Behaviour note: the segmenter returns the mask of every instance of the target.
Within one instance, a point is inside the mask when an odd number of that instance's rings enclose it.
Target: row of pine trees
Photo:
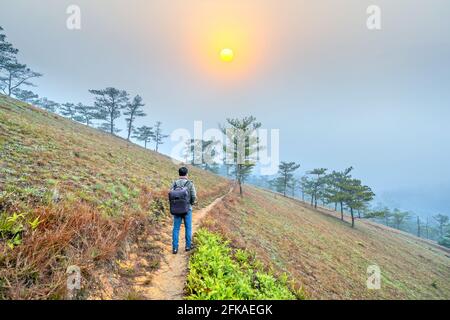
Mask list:
[[[24,87],[34,87],[32,80],[43,76],[41,73],[33,71],[27,65],[20,62],[18,56],[19,50],[12,45],[7,39],[0,25],[0,90],[3,94],[40,107],[50,112],[57,113],[70,119],[84,124],[88,126],[95,126],[104,131],[112,134],[116,134],[121,131],[117,126],[117,122],[122,115],[126,116],[126,138],[129,142],[132,137],[143,142],[146,149],[148,143],[154,142],[156,152],[168,136],[162,132],[162,123],[158,120],[154,126],[147,126],[135,127],[136,119],[147,116],[143,109],[145,105],[141,96],[137,95],[131,98],[129,93],[124,90],[111,87],[99,90],[88,90],[93,95],[94,101],[92,105],[68,102],[64,103],[58,103],[45,97],[40,97],[35,93],[29,90],[24,89]]]
[[[129,141],[133,138],[144,143],[145,149],[150,142],[154,142],[155,147],[155,151],[159,151],[159,146],[163,144],[168,135],[164,134],[162,130],[162,123],[158,120],[153,127],[145,126],[136,127],[136,122],[138,118],[143,118],[147,116],[143,108],[145,105],[141,96],[137,95],[131,98],[128,92],[111,87],[99,90],[88,90],[94,96],[94,102],[92,106],[79,103],[75,104],[70,102],[61,104],[56,103],[47,99],[27,100],[17,96],[17,98],[32,104],[39,106],[48,111],[57,113],[70,119],[84,124],[88,126],[93,126],[94,121],[101,121],[97,128],[105,132],[115,135],[121,131],[116,124],[122,115],[125,116],[126,126],[125,138]]]
[[[282,162],[279,166],[278,176],[268,181],[255,180],[256,184],[267,187],[286,196],[299,197],[302,201],[310,203],[316,209],[319,203],[324,207],[340,212],[341,219],[344,220],[344,213],[349,212],[354,227],[356,215],[358,219],[372,219],[388,226],[415,234],[419,237],[436,240],[441,244],[450,247],[450,217],[441,213],[425,219],[411,212],[398,209],[391,209],[380,204],[371,206],[375,195],[371,188],[365,185],[358,179],[352,177],[353,166],[341,171],[329,171],[324,168],[317,168],[307,172],[300,178],[294,174],[301,166],[294,162]]]

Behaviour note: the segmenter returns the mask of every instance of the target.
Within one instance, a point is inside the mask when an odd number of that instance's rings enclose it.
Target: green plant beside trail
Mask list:
[[[229,246],[229,242],[224,240],[220,235],[211,232],[205,229],[202,229],[197,232],[195,241],[196,241],[197,248],[190,260],[190,271],[187,280],[187,299],[192,300],[244,300],[248,299],[261,300],[269,299],[278,300],[291,300],[304,298],[301,292],[293,293],[290,288],[287,282],[287,276],[281,279],[277,279],[271,274],[264,271],[261,263],[250,258],[250,254],[246,251],[242,250],[234,250]]]
[[[5,240],[9,248],[12,249],[16,246],[22,244],[22,234],[28,229],[33,232],[38,226],[41,222],[38,217],[31,219],[27,220],[27,215],[23,213],[13,213],[11,216],[4,212],[0,212],[0,240]]]

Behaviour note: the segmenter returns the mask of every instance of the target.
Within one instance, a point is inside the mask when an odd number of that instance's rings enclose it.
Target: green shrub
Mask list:
[[[23,234],[28,230],[32,231],[36,230],[41,223],[40,217],[36,217],[33,219],[27,219],[28,214],[24,213],[14,213],[11,215],[6,212],[0,212],[0,240],[4,240],[10,249],[14,249],[14,247],[20,245],[22,241]]]
[[[0,213],[0,239],[5,239],[7,244],[12,250],[16,246],[21,244],[22,234],[25,229],[23,223],[25,218],[24,214],[19,214],[15,213],[11,216],[4,213]]]
[[[197,248],[191,257],[189,265],[190,267],[190,272],[187,279],[187,285],[186,289],[188,294],[187,299],[192,300],[245,300],[249,299],[260,300],[272,299],[277,300],[293,300],[299,297],[291,291],[287,283],[287,276],[282,280],[278,280],[271,274],[264,272],[261,267],[256,267],[257,263],[250,258],[251,255],[246,251],[240,250],[233,251],[227,242],[219,235],[211,232],[205,229],[200,229],[196,235],[196,240]]]

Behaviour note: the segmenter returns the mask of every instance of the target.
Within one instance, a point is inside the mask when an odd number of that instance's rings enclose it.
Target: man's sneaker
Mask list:
[[[185,251],[186,249],[186,252],[192,251],[190,250],[193,250],[193,246],[189,247],[186,247]]]
[[[175,254],[179,253],[178,252],[178,249],[173,249],[172,253]]]

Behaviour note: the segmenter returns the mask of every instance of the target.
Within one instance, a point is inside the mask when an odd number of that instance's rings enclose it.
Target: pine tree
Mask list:
[[[302,196],[301,195],[302,201],[305,201],[305,194],[309,194],[308,191],[308,184],[309,186],[308,175],[307,177],[306,175],[301,177],[299,182]]]
[[[409,218],[410,217],[410,213],[405,211],[402,211],[396,208],[392,211],[391,216],[393,220],[394,226],[396,229],[400,229],[403,222]]]
[[[313,204],[316,209],[317,207],[318,199],[320,199],[325,193],[324,186],[325,188],[326,179],[324,179],[324,176],[327,170],[326,168],[318,168],[308,172],[308,174],[313,175],[317,176],[316,177],[313,188],[313,192],[311,200],[311,206],[313,206]]]
[[[285,189],[284,178],[280,176],[273,179],[270,182],[271,189],[272,189],[279,193],[284,193]]]
[[[155,128],[154,131],[153,140],[155,143],[155,151],[158,152],[159,148],[159,146],[163,144],[165,139],[169,136],[162,133],[162,123],[159,121],[157,121],[154,128]]]
[[[302,196],[303,202],[305,199],[304,194],[305,196],[305,194],[309,196],[311,200],[311,205],[313,205],[314,199],[315,181],[310,177],[306,175],[301,178],[301,182]]]
[[[203,141],[198,139],[190,139],[186,141],[185,150],[185,159],[186,163],[188,163],[194,166],[199,166],[202,162],[202,150]]]
[[[131,134],[134,128],[133,124],[134,124],[135,119],[138,117],[142,117],[147,116],[141,108],[146,105],[143,103],[143,99],[142,99],[139,95],[135,96],[131,102],[126,105],[124,115],[128,116],[126,119],[128,132],[127,139],[129,142]]]
[[[232,167],[232,172],[238,183],[241,197],[243,193],[242,185],[251,173],[256,163],[259,147],[259,142],[256,134],[256,130],[261,127],[261,123],[257,122],[255,117],[251,116],[240,119],[234,118],[236,119],[227,118],[227,126],[221,126],[220,128],[227,137],[230,142],[229,145],[224,146],[224,150],[227,155],[226,163]]]
[[[14,90],[24,85],[27,86],[35,86],[30,80],[33,78],[41,77],[42,74],[33,71],[24,64],[21,64],[15,60],[5,64],[2,68],[3,70],[2,75],[0,75],[0,88],[6,95],[11,96]]]
[[[216,147],[219,143],[219,141],[213,140],[203,140],[201,141],[202,149],[202,165],[203,169],[211,172],[216,173],[219,171],[218,163],[215,160],[217,153]]]
[[[388,226],[389,226],[389,220],[391,217],[391,212],[389,208],[387,207],[381,207],[377,209],[370,211],[366,214],[364,218],[371,219],[381,219],[383,220],[385,225]]]
[[[337,210],[338,203],[340,206],[341,220],[344,220],[344,210],[343,206],[346,195],[343,189],[345,185],[351,178],[350,174],[354,167],[350,167],[341,172],[334,171],[326,176],[325,179],[326,186],[324,192],[325,197],[329,203],[335,203],[335,210]]]
[[[444,227],[448,224],[449,220],[449,217],[445,215],[439,214],[434,216],[433,215],[433,219],[438,223],[439,230],[439,234],[441,238],[442,237],[444,233]]]
[[[36,105],[50,112],[55,112],[59,109],[60,105],[57,103],[45,97],[41,98],[35,102]]]
[[[14,48],[12,44],[6,41],[6,35],[1,31],[5,31],[4,30],[0,25],[0,71],[2,71],[3,66],[13,61],[18,53],[18,49]]]
[[[279,169],[278,174],[280,178],[279,183],[281,183],[281,189],[284,196],[286,196],[287,190],[291,183],[294,178],[294,173],[300,166],[301,165],[294,163],[296,162],[281,162],[280,166],[279,164]]]
[[[290,182],[288,186],[290,188],[291,192],[291,196],[294,197],[296,196],[296,190],[297,188],[300,184],[300,180],[298,179],[294,176],[295,177],[292,177]]]
[[[102,90],[89,90],[89,92],[95,96],[95,105],[97,113],[97,119],[104,120],[106,121],[98,128],[100,129],[110,133],[110,134],[114,134],[121,131],[115,127],[115,120],[121,116],[121,110],[127,106],[129,100],[127,92],[123,90],[119,90],[115,88],[109,87]]]
[[[93,119],[96,119],[97,114],[96,112],[96,108],[92,106],[81,104],[83,103],[78,103],[75,107],[76,115],[75,120],[79,122],[83,123],[87,126],[90,126]]]
[[[13,90],[13,94],[16,99],[17,97],[17,99],[30,104],[36,104],[39,98],[39,96],[31,91],[27,90],[23,90],[19,88],[17,88]]]
[[[154,134],[153,127],[143,126],[133,130],[134,133],[133,138],[138,139],[136,140],[143,141],[144,143],[144,147],[147,148],[147,143],[148,143],[153,140]]]
[[[76,111],[76,107],[74,103],[65,103],[60,105],[60,114],[72,120],[75,120],[76,118],[77,113]]]
[[[343,202],[350,208],[350,212],[352,221],[352,228],[354,227],[355,215],[354,217],[355,210],[359,210],[365,207],[368,202],[372,201],[373,197],[375,196],[371,189],[368,186],[362,185],[361,181],[357,179],[348,179],[343,187],[343,191],[345,195]]]
[[[0,90],[5,94],[9,96],[13,95],[14,91],[22,86],[35,86],[30,80],[42,76],[42,74],[33,71],[25,64],[19,63],[17,59],[18,49],[14,48],[11,43],[6,41],[6,35],[2,33],[3,29],[4,28],[0,27]]]

